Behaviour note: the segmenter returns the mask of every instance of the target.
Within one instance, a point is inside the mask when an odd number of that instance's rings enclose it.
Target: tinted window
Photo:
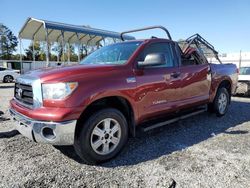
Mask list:
[[[152,66],[155,67],[173,67],[174,65],[173,53],[172,52],[171,45],[168,43],[155,43],[150,45],[145,48],[143,54],[142,52],[140,59],[139,57],[139,61],[144,61],[146,56],[149,54],[157,53],[161,53],[165,55],[166,62],[165,63],[167,64],[158,66]]]
[[[5,68],[1,67],[0,66],[0,71],[2,71],[7,70]]]

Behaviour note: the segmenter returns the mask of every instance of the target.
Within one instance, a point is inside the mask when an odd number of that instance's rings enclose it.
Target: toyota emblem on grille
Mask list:
[[[20,87],[17,92],[18,95],[21,99],[23,91]]]

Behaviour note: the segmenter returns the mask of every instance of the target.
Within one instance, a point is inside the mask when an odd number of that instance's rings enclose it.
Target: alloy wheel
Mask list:
[[[120,141],[121,137],[121,125],[114,119],[110,118],[106,118],[99,122],[94,128],[91,135],[90,141],[92,149],[98,154],[103,155],[107,155],[114,151],[115,149],[118,145]]]
[[[220,113],[223,114],[225,111],[227,107],[228,101],[227,97],[225,93],[221,93],[218,99],[218,108]]]

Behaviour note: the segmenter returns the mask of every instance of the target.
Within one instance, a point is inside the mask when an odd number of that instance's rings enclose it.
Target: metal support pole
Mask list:
[[[70,63],[70,58],[71,54],[70,47],[70,40],[78,33],[75,33],[69,37],[68,40],[68,63]]]
[[[106,46],[106,42],[104,37],[103,39],[103,43],[105,47]]]
[[[59,63],[59,53],[57,53],[57,63]]]
[[[70,62],[70,44],[68,40],[68,56],[67,54],[68,58],[67,57],[68,60],[68,65]]]
[[[21,48],[22,43],[21,45],[22,41],[20,37],[19,36],[19,40],[20,52],[20,59],[21,69],[21,73],[25,73],[23,71],[23,67],[22,54],[22,46]]]
[[[103,36],[99,41],[96,42],[97,49],[101,48],[100,47],[101,45],[101,47],[103,46],[99,43],[103,40],[104,40]]]
[[[95,38],[97,36],[91,36],[90,34],[90,39],[87,41],[86,46],[88,47],[91,40]],[[93,50],[93,46],[91,50],[92,52]]]
[[[48,30],[46,27],[46,44],[47,42],[46,49],[47,47],[46,52],[46,67],[49,67],[49,43],[48,34]]]
[[[65,52],[64,48],[65,46],[64,33],[65,32],[61,31],[62,39],[62,55],[63,63],[65,63],[65,58],[64,54]]]
[[[61,42],[60,44],[59,39],[61,35],[61,34],[57,37],[57,41],[56,39],[58,47],[57,52],[57,64],[59,64],[60,58],[59,53]]]
[[[60,60],[59,55],[59,51],[57,51],[57,62],[58,64]],[[60,44],[57,40],[58,50],[60,45]]]
[[[241,51],[240,49],[240,53],[239,56],[240,54],[239,61],[239,68],[241,68],[242,56],[241,55]]]
[[[35,46],[34,48],[35,42],[34,38],[33,36],[32,45],[32,50],[33,62],[35,62]]]
[[[80,42],[78,33],[76,33],[76,34],[78,41],[78,64],[80,61]]]
[[[0,59],[4,58],[3,57],[3,52],[2,48],[3,44],[3,33],[0,37],[1,37],[0,44]]]

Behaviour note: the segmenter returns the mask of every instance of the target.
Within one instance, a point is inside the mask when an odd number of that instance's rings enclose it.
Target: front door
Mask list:
[[[173,105],[176,100],[178,100],[178,94],[180,85],[179,70],[178,66],[177,66],[173,57],[172,43],[160,42],[156,43],[152,43],[145,47],[144,51],[139,57],[140,61],[143,61],[148,54],[157,53],[163,53],[165,56],[166,64],[159,66],[153,66],[149,67],[139,68],[135,71],[136,75],[137,85],[137,103],[139,111],[139,121],[143,119],[144,120],[169,112],[173,109]]]

